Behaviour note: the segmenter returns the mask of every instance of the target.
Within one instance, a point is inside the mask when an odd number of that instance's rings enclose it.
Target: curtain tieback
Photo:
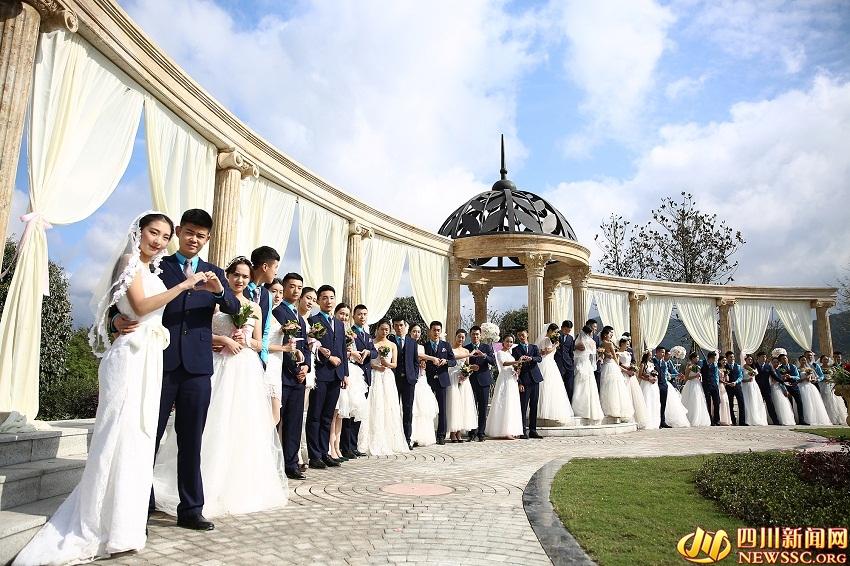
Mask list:
[[[21,216],[20,220],[25,223],[24,230],[17,246],[15,254],[7,267],[0,275],[0,280],[4,279],[15,264],[23,246],[29,238],[34,227],[39,226],[45,230],[52,229],[53,225],[46,220],[42,213],[37,211],[33,211]],[[42,294],[49,297],[49,274],[48,261],[46,257],[43,267],[42,288]]]

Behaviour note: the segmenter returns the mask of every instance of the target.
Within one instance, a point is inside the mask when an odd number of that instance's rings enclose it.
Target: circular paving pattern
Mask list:
[[[454,492],[453,488],[444,485],[427,483],[397,483],[386,485],[380,488],[382,492],[398,495],[427,497],[432,496],[444,495]]]

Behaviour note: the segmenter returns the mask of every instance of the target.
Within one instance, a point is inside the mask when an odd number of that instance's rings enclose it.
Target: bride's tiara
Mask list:
[[[249,269],[253,269],[253,265],[250,260],[250,259],[245,256],[239,255],[234,258],[229,262],[225,268],[225,272],[231,269],[230,268],[239,263],[246,263],[249,267]]]

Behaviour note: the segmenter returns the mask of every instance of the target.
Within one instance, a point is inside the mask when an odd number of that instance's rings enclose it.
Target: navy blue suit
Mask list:
[[[743,369],[741,365],[735,362],[731,364],[726,364],[726,369],[728,373],[728,377],[729,383],[725,386],[729,404],[731,418],[733,425],[740,425],[742,426],[746,424],[746,408],[742,385],[743,375]],[[738,403],[738,414],[737,418],[733,409],[736,398]]]
[[[524,434],[536,433],[539,392],[539,383],[543,381],[543,377],[538,365],[543,360],[538,348],[535,344],[518,344],[510,351],[516,361],[524,355],[530,356],[533,360],[522,363],[518,379],[519,383],[523,386],[523,390],[520,394],[520,399],[524,430]]]
[[[281,394],[281,442],[284,455],[285,471],[293,474],[299,472],[298,461],[302,430],[302,422],[304,407],[304,400],[305,382],[299,382],[297,378],[299,367],[291,355],[284,352],[281,379],[282,383]],[[289,321],[295,321],[299,323],[300,331],[296,338],[301,338],[296,347],[304,356],[305,363],[309,371],[311,364],[311,353],[307,339],[307,329],[304,320],[286,304],[282,303],[271,312],[281,325]],[[282,346],[289,342],[289,338],[284,338]]]
[[[559,339],[560,343],[559,347],[555,354],[555,360],[562,377],[569,399],[572,400],[574,384],[574,352],[575,338],[570,334],[561,335]]]
[[[419,377],[418,344],[414,339],[406,335],[403,340],[398,336],[392,335],[387,338],[397,344],[397,366],[393,370],[397,388],[401,401],[403,429],[406,440],[410,445],[412,430],[412,420],[415,386]]]
[[[347,352],[345,342],[345,328],[342,322],[331,316],[331,324],[329,324],[324,315],[320,313],[309,319],[310,324],[322,323],[328,331],[320,340],[321,346],[330,350],[331,355],[339,358],[342,362],[336,367],[319,352],[314,362],[316,381],[316,386],[309,394],[306,429],[309,460],[328,459],[328,455],[331,423],[340,392],[340,384],[348,375]]]
[[[660,424],[662,427],[666,427],[665,413],[666,408],[668,379],[668,371],[669,367],[667,361],[657,359],[657,357],[653,356],[652,361],[655,369],[658,374],[657,381],[659,392],[661,405],[660,412]]]
[[[362,368],[367,385],[371,386],[371,376],[372,372],[371,361],[378,357],[378,353],[374,345],[374,341],[367,331],[359,331],[353,328],[355,335],[354,348],[359,352],[367,350],[371,353],[358,367]],[[361,423],[351,418],[342,419],[342,424],[340,436],[340,449],[343,454],[356,452],[357,448],[357,440]]]
[[[465,346],[467,350],[471,352],[477,349],[482,352],[485,356],[473,356],[469,358],[468,363],[478,365],[479,369],[473,372],[470,379],[476,403],[478,418],[478,428],[474,431],[470,431],[471,436],[475,431],[479,438],[484,438],[485,433],[487,410],[487,406],[489,399],[490,387],[493,381],[492,368],[497,366],[495,358],[495,354],[491,345],[482,343],[476,344],[470,343]]]
[[[775,371],[778,378],[782,383],[784,388],[789,394],[796,405],[799,424],[804,425],[808,424],[805,418],[803,404],[799,390],[798,384],[800,377],[798,368],[792,364],[782,364]],[[785,374],[781,373],[783,369],[787,372]]]
[[[777,376],[774,369],[770,363],[766,362],[762,364],[757,362],[754,368],[758,371],[755,379],[760,391],[762,398],[764,401],[772,424],[776,425],[780,424],[772,399],[770,379],[772,377],[775,381],[780,381]]]
[[[713,426],[719,425],[720,419],[720,403],[719,380],[719,369],[716,363],[710,364],[705,359],[701,365],[702,385],[707,404],[710,410],[711,416],[711,422]]]
[[[435,437],[439,440],[444,439],[447,431],[446,402],[447,388],[452,384],[447,369],[457,365],[451,345],[444,341],[438,341],[436,351],[428,339],[424,347],[426,355],[448,360],[446,364],[439,367],[431,361],[426,362],[426,376],[428,383],[437,399],[439,408],[438,425]]]
[[[211,393],[210,378],[213,372],[212,343],[212,319],[216,305],[223,313],[236,314],[240,309],[240,303],[227,284],[224,272],[214,265],[199,259],[195,272],[214,271],[224,286],[224,293],[219,298],[208,291],[190,290],[183,292],[165,306],[162,322],[170,333],[170,343],[163,355],[163,379],[155,451],[159,447],[171,410],[175,407],[175,427],[178,449],[178,490],[180,501],[177,510],[179,519],[190,519],[201,514],[204,503],[203,484],[201,474],[201,445]],[[187,279],[175,254],[162,259],[160,277],[167,288],[173,288]],[[151,489],[151,508],[154,504],[154,495]]]

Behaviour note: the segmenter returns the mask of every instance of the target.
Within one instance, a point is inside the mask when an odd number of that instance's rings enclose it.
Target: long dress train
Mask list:
[[[404,435],[398,391],[395,382],[395,377],[391,369],[382,368],[373,368],[371,388],[369,394],[369,415],[367,420],[361,425],[358,438],[358,450],[373,456],[386,456],[398,453],[408,452],[409,448]],[[385,359],[390,360],[393,353],[388,353]]]
[[[606,417],[626,420],[633,419],[634,411],[629,390],[620,368],[614,360],[610,358],[605,360],[601,370],[600,385],[600,401]]]
[[[413,415],[411,433],[411,441],[423,447],[436,444],[435,421],[439,412],[439,405],[433,392],[428,385],[424,369],[420,368],[418,378],[414,390]],[[424,354],[424,347],[419,344],[418,349],[420,354]]]
[[[145,548],[145,529],[161,388],[163,351],[169,343],[168,331],[162,326],[162,308],[142,317],[135,316],[126,295],[117,302],[119,312],[140,322],[136,332],[118,337],[101,360],[98,372],[99,391],[97,412],[86,464],[79,484],[13,562],[17,565],[62,564],[88,561],[120,552]],[[157,276],[141,268],[137,275],[142,277],[145,296],[152,296],[163,292],[167,289]]]
[[[510,436],[519,436],[523,434],[523,425],[517,376],[513,366],[506,366],[502,364],[506,361],[515,361],[510,352],[504,351],[496,351],[495,355],[499,372],[496,382],[490,410],[485,429],[485,433],[488,437],[499,438]]]
[[[543,376],[543,380],[539,385],[538,410],[537,415],[538,419],[543,419],[565,424],[571,421],[574,415],[564,384],[560,371],[555,360],[555,356],[558,350],[554,350],[542,357],[542,361],[539,366]],[[551,340],[545,335],[536,343],[540,349],[551,347]]]
[[[668,384],[667,391],[667,397],[664,410],[666,424],[673,428],[682,428],[691,426],[688,416],[688,410],[683,404],[681,395],[678,389],[671,384]]]

